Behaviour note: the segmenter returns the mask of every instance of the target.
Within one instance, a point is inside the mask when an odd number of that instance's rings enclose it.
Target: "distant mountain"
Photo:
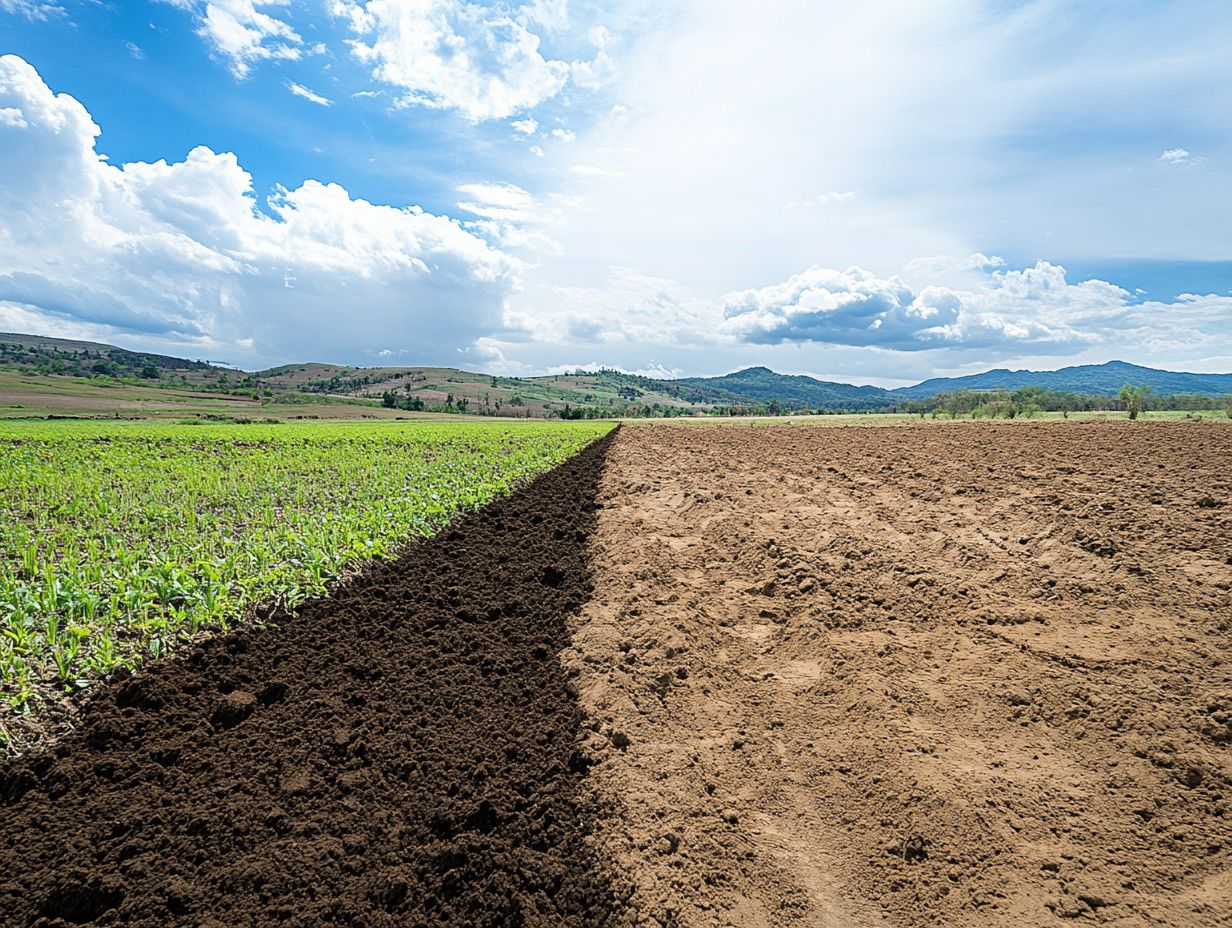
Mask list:
[[[677,385],[723,392],[728,396],[728,402],[745,403],[752,401],[759,403],[778,402],[786,407],[824,408],[858,410],[880,408],[896,401],[890,392],[874,386],[858,386],[836,382],[822,381],[808,376],[778,374],[764,367],[752,367],[719,377],[695,378],[682,378],[672,382]]]
[[[1185,393],[1215,395],[1232,394],[1232,374],[1206,374],[1164,371],[1119,361],[1111,361],[1104,364],[1072,366],[1055,371],[1039,371],[998,369],[968,376],[952,378],[934,378],[912,386],[889,391],[891,398],[921,399],[959,389],[982,391],[998,389],[1014,390],[1024,387],[1040,387],[1051,391],[1106,395],[1116,394],[1125,384],[1148,385],[1156,395]]]

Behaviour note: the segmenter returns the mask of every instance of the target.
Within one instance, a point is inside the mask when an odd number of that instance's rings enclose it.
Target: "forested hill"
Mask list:
[[[893,396],[911,398],[927,398],[942,392],[949,392],[960,389],[983,391],[998,389],[1014,390],[1026,387],[1039,387],[1050,391],[1110,395],[1116,394],[1125,384],[1150,386],[1154,394],[1196,394],[1221,395],[1232,393],[1232,374],[1205,374],[1168,371],[1150,368],[1119,361],[1111,361],[1103,364],[1074,366],[1054,371],[1039,371],[998,369],[963,377],[930,379],[916,385],[889,391]]]
[[[857,410],[880,408],[895,400],[889,391],[873,386],[859,386],[837,382],[824,381],[802,375],[782,375],[763,367],[753,367],[720,377],[681,378],[672,382],[678,385],[720,391],[729,395],[733,402],[755,401],[761,403],[777,402],[788,407],[832,408]]]

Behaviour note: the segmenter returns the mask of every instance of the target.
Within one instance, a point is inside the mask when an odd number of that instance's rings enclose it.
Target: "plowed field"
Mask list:
[[[689,925],[805,926],[1048,925],[1070,918],[1121,925],[1232,925],[1232,428],[1100,423],[869,429],[623,429],[609,457],[596,542],[597,584],[565,660],[581,673],[584,708],[603,734],[617,733],[622,750],[592,736],[599,757],[591,787],[619,802],[622,814],[601,823],[602,845],[637,884],[636,911],[659,922]]]

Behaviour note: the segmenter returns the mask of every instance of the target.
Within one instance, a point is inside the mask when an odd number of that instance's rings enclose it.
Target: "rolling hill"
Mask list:
[[[797,408],[801,407],[858,410],[882,408],[893,401],[890,392],[874,386],[857,386],[844,383],[823,381],[804,375],[782,375],[763,367],[752,367],[719,377],[679,379],[672,383],[719,391],[731,402],[744,403],[754,402],[761,403],[777,402],[786,407]]]
[[[1167,371],[1140,366],[1121,361],[1111,361],[1103,364],[1074,366],[1054,371],[1039,371],[998,369],[958,378],[934,378],[912,386],[889,391],[893,395],[911,398],[927,398],[942,392],[964,389],[975,391],[999,389],[1015,390],[1024,387],[1038,387],[1052,391],[1110,395],[1116,394],[1124,384],[1149,385],[1155,394],[1192,394],[1223,395],[1232,392],[1232,374],[1205,374]]]

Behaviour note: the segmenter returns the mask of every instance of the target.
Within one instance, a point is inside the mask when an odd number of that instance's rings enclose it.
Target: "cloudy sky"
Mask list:
[[[435,363],[516,375],[600,364],[649,373],[715,374],[757,364],[834,379],[891,385],[996,366],[1050,368],[1116,358],[1174,369],[1232,371],[1232,5],[1223,0],[870,0],[866,3],[702,0],[539,0],[468,4],[428,0],[0,0],[0,329],[84,338],[255,367],[299,359],[368,364]]]

